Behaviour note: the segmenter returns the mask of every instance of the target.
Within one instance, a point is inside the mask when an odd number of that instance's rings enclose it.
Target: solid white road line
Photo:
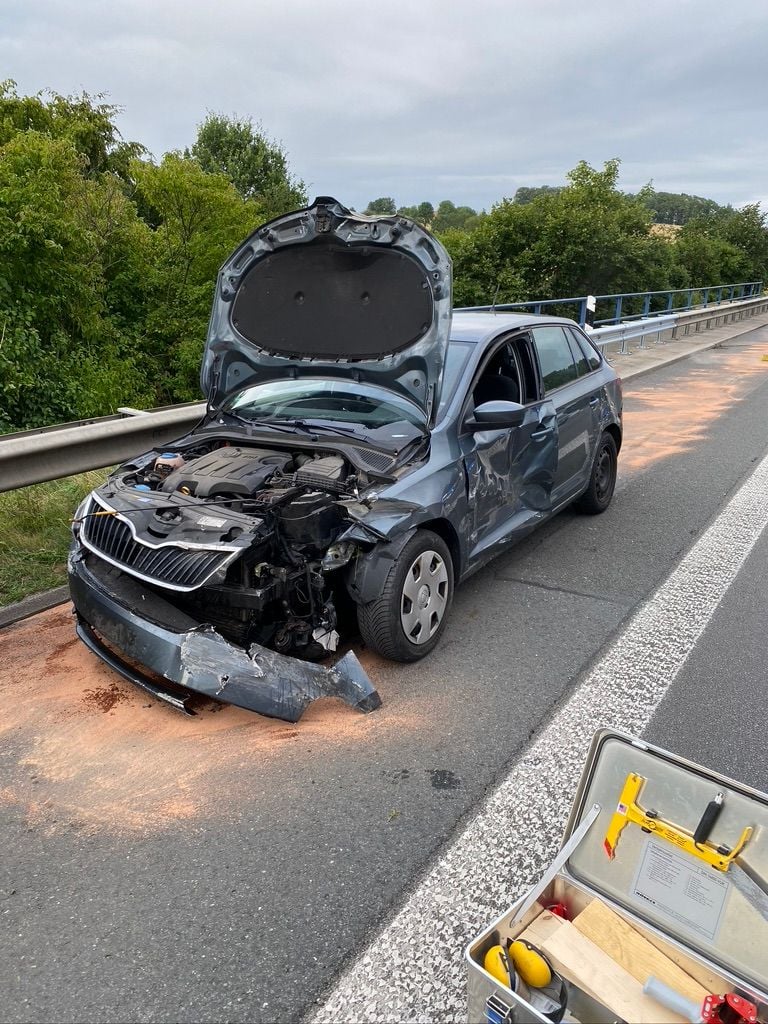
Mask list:
[[[516,763],[515,767],[392,920],[345,973],[311,1019],[317,1022],[466,1021],[466,974],[462,951],[469,940],[518,898],[539,878],[559,847],[572,798],[593,733],[605,725],[639,736],[695,645],[768,521],[768,455],[654,595],[637,611],[607,653]]]

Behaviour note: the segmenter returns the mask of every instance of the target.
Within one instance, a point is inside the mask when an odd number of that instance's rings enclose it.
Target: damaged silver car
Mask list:
[[[440,243],[421,226],[400,216],[368,217],[347,210],[332,198],[319,198],[309,207],[267,223],[243,243],[220,270],[201,372],[208,412],[190,434],[125,464],[88,497],[76,514],[69,572],[79,635],[106,663],[159,698],[189,712],[194,692],[294,722],[318,696],[338,696],[363,712],[379,707],[380,698],[352,650],[328,666],[341,641],[359,631],[367,647],[390,659],[415,662],[436,647],[446,625],[455,585],[508,545],[575,500],[589,513],[602,512],[611,501],[621,440],[621,382],[584,333],[568,319],[451,311],[451,261]]]

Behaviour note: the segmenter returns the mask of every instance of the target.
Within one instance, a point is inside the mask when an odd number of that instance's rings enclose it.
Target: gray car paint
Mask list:
[[[484,313],[454,313],[452,338],[472,344],[474,349],[462,372],[451,399],[446,402],[432,434],[428,460],[379,493],[379,501],[386,502],[386,517],[379,518],[377,501],[361,522],[392,539],[413,528],[437,525],[454,553],[454,573],[457,581],[466,578],[510,544],[516,542],[579,496],[587,487],[599,438],[610,427],[621,437],[621,388],[616,374],[603,358],[596,370],[528,405],[523,426],[509,430],[471,430],[463,428],[462,417],[468,396],[485,357],[499,339],[514,336],[536,325],[559,324],[575,327],[572,321],[560,318]],[[568,479],[568,487],[553,494],[552,487],[557,465],[558,423],[575,400],[589,407],[588,454],[580,473]],[[382,571],[370,573],[365,562],[379,558],[376,547],[355,565],[353,592],[359,601],[373,600],[377,583],[361,587],[360,579],[379,580]],[[409,508],[399,517],[393,515],[399,500],[420,506],[417,512]],[[530,435],[543,428],[549,435],[541,447],[530,442]],[[485,511],[478,511],[478,504],[485,503]],[[499,514],[491,514],[494,504]]]
[[[356,499],[340,499],[350,524],[335,541],[354,541],[358,552],[346,571],[348,592],[358,604],[378,598],[389,571],[410,538],[423,526],[439,533],[448,544],[457,583],[579,496],[588,486],[595,454],[602,432],[610,429],[621,447],[621,387],[606,360],[579,379],[546,395],[540,392],[520,410],[520,426],[490,429],[473,422],[471,392],[485,358],[501,340],[525,334],[537,325],[562,324],[578,330],[571,320],[511,314],[456,313],[450,337],[472,347],[451,394],[437,407],[447,345],[451,294],[435,287],[433,327],[409,350],[394,351],[377,360],[327,363],[248,349],[231,325],[228,306],[237,290],[232,268],[245,273],[253,256],[280,242],[289,246],[291,230],[315,231],[325,208],[318,200],[312,214],[279,219],[280,230],[254,235],[224,267],[220,276],[201,378],[215,402],[202,423],[178,445],[213,435],[224,437],[231,443],[270,448],[310,449],[314,442],[302,436],[227,422],[215,408],[216,400],[257,374],[259,381],[295,375],[357,379],[388,388],[421,408],[425,418],[425,442],[409,462],[398,462],[397,448],[379,437],[376,444],[392,456],[392,472],[384,473]],[[92,625],[139,663],[186,687],[267,714],[295,720],[307,704],[321,694],[336,694],[365,712],[378,706],[378,695],[359,666],[339,664],[330,670],[267,651],[233,647],[209,626],[187,619],[169,628],[155,606],[169,605],[150,593],[139,603],[119,591],[133,586],[129,578],[114,580],[112,593],[86,563],[96,556],[85,551],[76,537],[70,562],[72,593],[84,637]],[[450,263],[441,261],[438,247],[421,245],[428,233],[420,229],[404,236],[414,244],[407,257],[433,263],[435,285],[449,283]],[[559,443],[568,435],[570,421],[586,439],[583,456],[557,487]],[[358,231],[366,221],[336,205],[329,220],[335,232]],[[391,244],[407,244],[396,231],[400,218],[383,218],[379,236]],[[325,432],[319,445],[352,455],[348,439]],[[294,691],[288,701],[275,681],[282,665]],[[134,668],[118,661],[114,667],[143,685]]]
[[[258,229],[231,255],[219,272],[201,371],[201,388],[213,404],[254,381],[304,377],[360,379],[394,392],[414,403],[428,422],[433,422],[438,408],[443,367],[450,334],[452,263],[443,246],[424,227],[402,216],[370,217],[350,211],[333,198],[320,197],[308,208],[279,217]],[[386,279],[392,268],[382,259],[380,275],[366,263],[389,254],[417,269],[417,285],[424,294],[426,314],[422,337],[404,347],[409,339],[385,328],[395,318]],[[278,261],[265,267],[270,283],[259,292],[270,302],[283,301],[284,315],[295,327],[290,337],[260,338],[257,344],[238,329],[237,305],[252,276],[268,261]],[[327,281],[319,292],[301,260],[311,254],[316,278],[324,263],[342,255],[353,264],[336,276],[337,288],[326,302],[335,282]],[[327,336],[335,346],[334,354],[311,355],[301,334],[311,329]],[[364,336],[366,325],[381,334],[381,349],[366,354],[354,346],[354,337]],[[345,318],[360,326],[357,335],[338,341]],[[357,287],[358,277],[367,284]]]

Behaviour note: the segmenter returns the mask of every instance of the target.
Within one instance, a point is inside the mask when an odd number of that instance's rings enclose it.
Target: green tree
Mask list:
[[[398,213],[423,225],[429,227],[432,223],[435,213],[434,208],[430,202],[425,201],[417,205],[398,208]]]
[[[582,162],[568,174],[568,184],[561,190],[543,190],[526,203],[505,200],[495,206],[466,241],[458,245],[456,235],[446,236],[454,258],[456,293],[462,303],[477,304],[518,300],[663,288],[667,285],[673,260],[668,243],[650,234],[651,214],[639,198],[622,194],[617,187],[619,161],[611,160],[599,171]]]
[[[416,211],[416,220],[425,225],[431,225],[434,219],[435,213],[433,205],[430,202],[426,201],[419,204]]]
[[[516,191],[512,202],[518,204],[526,204],[543,195],[552,194],[560,192],[564,186],[554,186],[544,185],[536,187],[519,187]]]
[[[115,232],[118,222],[136,227],[136,219],[119,186],[114,188],[110,217],[104,216],[103,197],[108,186],[83,174],[85,159],[66,138],[54,139],[34,129],[17,133],[0,148],[0,391],[2,398],[0,429],[34,426],[103,412],[143,395],[141,370],[135,365],[131,347],[107,307],[103,298],[110,274],[114,275],[120,261]],[[111,246],[112,265],[106,265]]]
[[[708,218],[716,215],[721,211],[725,209],[712,200],[682,193],[657,192],[649,189],[642,198],[645,205],[651,210],[655,222],[664,224],[683,225],[696,218]]]
[[[395,215],[397,211],[396,205],[394,199],[390,197],[381,197],[371,201],[364,212],[368,215]]]
[[[265,220],[304,206],[307,200],[305,184],[290,173],[286,152],[280,145],[269,138],[260,124],[254,125],[251,119],[228,118],[220,114],[209,113],[204,122],[199,126],[196,141],[185,155],[194,157],[205,172],[224,174],[244,199],[258,201]]]
[[[144,327],[148,349],[158,369],[157,385],[164,400],[193,400],[200,397],[198,378],[200,362],[218,269],[230,252],[263,221],[263,209],[258,199],[245,199],[223,174],[205,172],[197,161],[177,153],[168,153],[159,164],[137,161],[130,168],[136,184],[137,200],[147,212],[152,224],[152,272],[145,285],[150,299]]]
[[[739,210],[731,211],[717,222],[716,227],[717,232],[724,241],[736,247],[745,258],[744,270],[752,280],[768,280],[768,232],[767,217],[758,204],[748,204]]]
[[[15,81],[8,79],[0,83],[0,147],[21,133],[33,131],[50,138],[68,141],[82,158],[81,173],[92,178],[104,172],[115,172],[125,177],[129,161],[144,154],[146,150],[138,143],[124,141],[115,123],[115,118],[120,111],[119,107],[103,102],[101,96],[91,96],[86,93],[76,96],[63,96],[49,90],[39,92],[33,96],[18,96]]]
[[[477,226],[477,211],[467,206],[456,206],[451,200],[443,200],[439,204],[435,213],[432,224],[435,231],[442,232],[452,229],[468,229],[468,224],[472,228]]]

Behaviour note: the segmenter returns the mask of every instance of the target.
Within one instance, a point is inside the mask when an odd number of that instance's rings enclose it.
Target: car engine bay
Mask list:
[[[353,522],[343,503],[357,504],[361,488],[369,487],[372,480],[339,453],[326,449],[308,451],[260,447],[213,439],[201,443],[171,450],[150,452],[117,470],[107,483],[93,493],[82,517],[80,539],[89,552],[147,583],[166,600],[246,650],[252,642],[305,660],[318,660],[336,649],[339,638],[339,607],[349,601],[340,570],[360,551],[357,545],[337,540]]]

